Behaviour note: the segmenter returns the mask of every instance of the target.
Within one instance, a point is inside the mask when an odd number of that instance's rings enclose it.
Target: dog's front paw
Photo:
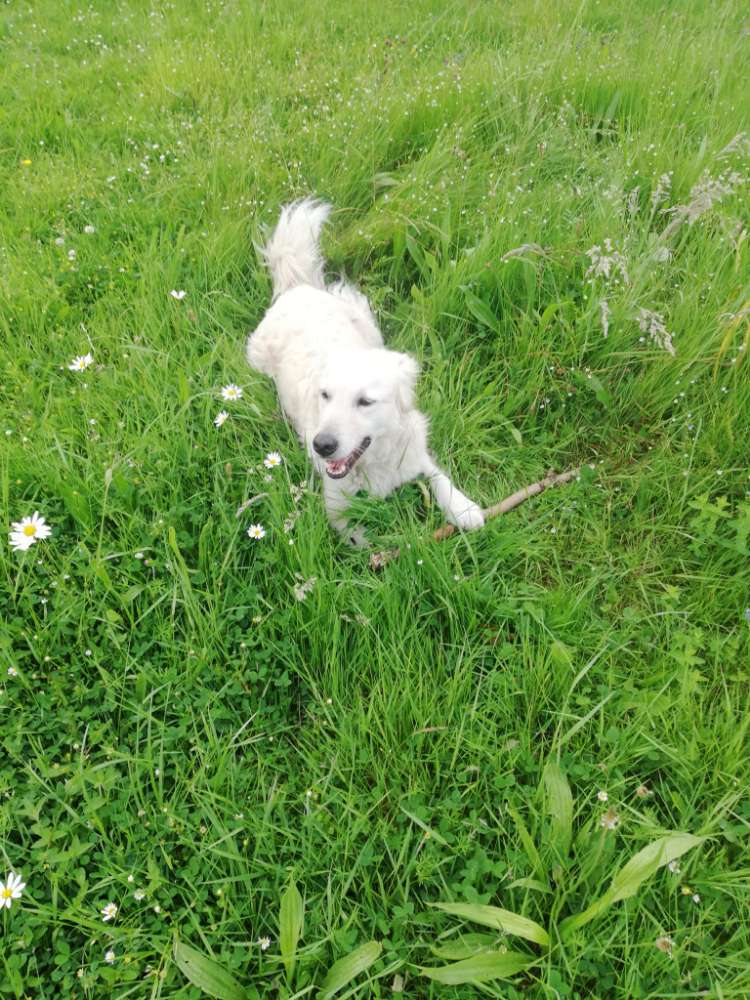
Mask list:
[[[482,510],[475,502],[460,510],[455,510],[450,513],[449,520],[462,531],[468,531],[475,530],[484,526],[485,520]]]
[[[344,536],[349,544],[355,547],[364,548],[368,548],[371,544],[363,530],[359,528],[349,529]]]

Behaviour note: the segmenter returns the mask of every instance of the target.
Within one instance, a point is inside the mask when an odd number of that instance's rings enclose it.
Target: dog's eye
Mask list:
[[[371,406],[375,401],[364,397],[360,397],[357,401],[357,406],[363,406],[361,407]]]
[[[320,396],[321,394],[322,399],[327,400],[330,398],[328,392],[324,390],[321,390]]]

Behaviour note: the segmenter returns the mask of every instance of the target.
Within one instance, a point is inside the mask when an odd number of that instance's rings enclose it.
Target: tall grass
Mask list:
[[[336,962],[376,940],[383,952],[337,996],[451,996],[744,997],[750,992],[747,830],[750,475],[749,461],[748,20],[742,4],[484,3],[153,4],[36,3],[0,14],[0,167],[1,497],[7,526],[39,510],[54,531],[24,554],[1,548],[0,857],[28,886],[4,913],[0,986],[3,996],[198,997],[174,959],[174,934],[261,995],[312,996]],[[384,501],[358,499],[355,511],[377,546],[400,545],[403,556],[378,575],[331,535],[303,455],[279,411],[272,385],[245,367],[242,343],[269,303],[270,284],[252,247],[285,201],[312,191],[337,206],[325,242],[332,273],[342,270],[370,295],[389,343],[421,359],[420,405],[431,415],[433,449],[464,490],[487,506],[550,469],[591,462],[596,470],[467,536],[436,545],[425,540],[441,518],[417,484]],[[474,934],[434,902],[498,906],[541,924],[551,933],[548,957],[503,981],[448,987],[424,977],[436,939]],[[707,838],[671,871],[664,865],[639,891],[566,937],[555,930],[606,893],[615,872],[648,843],[675,831]],[[543,784],[551,760],[567,778],[574,803],[570,867],[558,866]],[[304,926],[292,951],[279,941],[279,902],[292,882],[303,900]],[[225,404],[220,387],[241,385],[242,400]],[[95,363],[81,373],[67,366],[90,351]],[[262,466],[269,451],[284,456],[280,469]]]

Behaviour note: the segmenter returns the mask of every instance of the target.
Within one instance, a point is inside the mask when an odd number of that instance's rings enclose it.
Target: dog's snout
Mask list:
[[[317,454],[325,458],[329,457],[335,452],[338,447],[338,441],[332,434],[320,433],[313,440],[313,447]]]

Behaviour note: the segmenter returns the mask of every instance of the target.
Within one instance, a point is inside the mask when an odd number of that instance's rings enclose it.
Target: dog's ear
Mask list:
[[[393,352],[397,370],[396,393],[396,401],[399,408],[405,413],[414,406],[414,390],[420,371],[418,362],[411,356],[403,353]]]

